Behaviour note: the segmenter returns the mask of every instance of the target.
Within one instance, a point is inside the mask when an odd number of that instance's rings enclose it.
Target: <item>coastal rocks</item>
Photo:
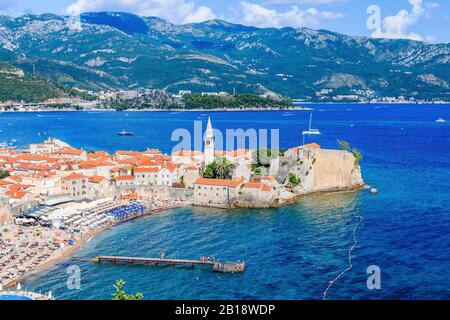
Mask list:
[[[307,194],[307,193],[302,185],[301,184],[297,186],[292,189],[292,192],[297,196],[299,196]]]
[[[244,188],[239,191],[238,201],[237,199],[237,207],[254,208],[269,208],[278,206],[278,192],[272,188],[270,191],[264,191],[260,189],[250,188]]]
[[[298,196],[298,195],[285,189],[283,190],[281,190],[279,196],[279,200],[280,204],[284,204],[289,203],[295,200]]]

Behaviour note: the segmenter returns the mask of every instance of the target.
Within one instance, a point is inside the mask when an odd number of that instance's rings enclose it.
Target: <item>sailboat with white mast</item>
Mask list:
[[[309,130],[307,131],[303,131],[303,135],[319,135],[322,133],[317,129],[313,129],[312,126],[312,114],[311,112],[309,126]]]
[[[321,135],[321,131],[320,133],[319,129],[313,129],[312,126],[312,112],[310,115],[309,130],[305,131],[302,132],[303,138],[303,144],[305,144],[305,136],[314,135]]]

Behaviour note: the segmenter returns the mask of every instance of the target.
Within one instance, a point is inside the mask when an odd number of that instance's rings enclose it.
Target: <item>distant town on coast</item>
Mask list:
[[[313,103],[299,99],[291,100],[274,93],[261,95],[251,94],[241,94],[222,92],[206,92],[194,93],[190,90],[181,90],[175,95],[164,90],[152,89],[117,91],[104,91],[96,92],[77,89],[71,89],[71,94],[66,97],[55,97],[39,102],[29,102],[13,100],[0,101],[0,112],[26,112],[100,110],[109,111],[172,111],[176,110],[185,111],[242,111],[275,110],[312,110],[304,106]],[[403,96],[396,97],[370,98],[362,98],[358,95],[344,96],[337,96],[330,100],[324,98],[333,90],[321,90],[317,95],[323,103],[374,103],[397,104],[420,104],[424,103],[445,104],[445,101],[435,100],[424,100],[408,99]]]

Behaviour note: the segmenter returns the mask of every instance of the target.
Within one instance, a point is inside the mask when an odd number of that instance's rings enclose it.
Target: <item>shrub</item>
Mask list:
[[[294,188],[301,184],[301,179],[297,177],[297,176],[292,173],[289,173],[288,178],[289,181],[292,187]]]

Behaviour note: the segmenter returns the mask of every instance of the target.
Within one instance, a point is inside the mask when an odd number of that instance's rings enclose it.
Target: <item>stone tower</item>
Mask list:
[[[204,158],[205,166],[206,166],[214,162],[215,156],[214,135],[210,117],[209,116],[208,121],[207,128],[205,134]]]

